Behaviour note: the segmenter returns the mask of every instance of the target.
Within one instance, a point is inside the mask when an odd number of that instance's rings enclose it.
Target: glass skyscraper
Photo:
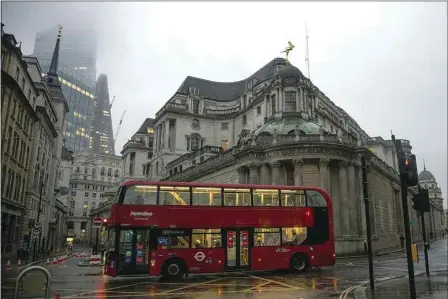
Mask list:
[[[90,141],[92,129],[92,123],[96,104],[95,97],[94,82],[87,83],[84,77],[71,68],[59,62],[57,71],[59,79],[61,83],[61,88],[69,107],[69,113],[67,119],[65,134],[65,146],[70,150],[75,152],[84,151],[90,151]],[[39,59],[39,62],[42,68],[44,74],[48,72],[52,60]]]
[[[70,27],[64,28],[61,40],[59,59],[60,62],[76,71],[85,78],[87,82],[96,81],[96,61],[97,53],[96,32],[92,28],[84,29]],[[42,59],[51,60],[54,46],[54,36],[57,31],[56,26],[54,30],[49,30],[37,33],[36,36],[33,56]]]

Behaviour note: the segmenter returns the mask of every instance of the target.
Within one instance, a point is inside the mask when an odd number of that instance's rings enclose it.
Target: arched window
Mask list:
[[[201,136],[198,134],[193,134],[191,137],[191,150],[194,151],[198,150],[201,146]]]
[[[84,167],[84,173],[87,174],[88,174],[88,168],[86,167]]]
[[[112,168],[109,168],[108,171],[108,176],[111,177],[112,175]]]
[[[119,171],[117,168],[115,171],[115,175],[114,175],[117,179],[119,176]]]
[[[105,174],[105,167],[102,167],[101,170],[101,175],[104,176]]]
[[[79,173],[80,172],[80,168],[78,165],[76,168],[76,171],[74,172]]]

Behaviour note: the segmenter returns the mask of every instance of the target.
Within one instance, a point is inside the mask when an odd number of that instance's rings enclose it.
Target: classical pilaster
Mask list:
[[[303,180],[302,176],[303,174],[303,170],[304,160],[302,159],[292,160],[294,167],[294,184],[295,186],[299,186],[303,185]]]
[[[238,177],[238,183],[241,184],[245,184],[246,182],[246,177],[245,172],[246,172],[244,167],[239,167],[238,169],[237,167]]]
[[[280,179],[281,179],[280,175],[280,171],[281,163],[277,161],[276,161],[269,163],[270,166],[272,171],[271,184],[274,185],[279,185]]]
[[[252,163],[248,165],[249,171],[249,183],[252,184],[258,184],[258,170],[260,166],[260,164],[256,163]]]
[[[348,202],[349,213],[350,227],[349,231],[350,235],[357,235],[358,231],[357,220],[357,196],[356,192],[357,188],[356,182],[355,167],[353,162],[350,162],[347,167],[347,182],[348,194],[348,198],[349,204]]]
[[[296,94],[296,112],[300,112],[300,98],[299,100],[300,93],[300,89],[297,89]]]
[[[168,118],[164,123],[165,127],[164,132],[164,148],[169,148],[169,139],[170,125],[170,121]]]
[[[266,164],[262,164],[260,170],[260,183],[265,185],[269,185],[271,181],[270,178],[269,170],[267,165]]]
[[[347,235],[349,232],[350,223],[349,218],[348,196],[347,183],[347,162],[343,161],[338,162],[339,172],[338,178],[339,182],[339,211],[338,211],[340,227],[341,228],[340,233],[343,235]]]
[[[320,159],[318,165],[319,165],[320,175],[320,187],[324,190],[328,192],[330,185],[330,174],[329,167],[330,161],[331,160],[323,158],[325,159]]]
[[[362,175],[363,171],[362,166],[360,161],[356,163],[356,170],[358,189],[358,199],[357,210],[358,218],[357,216],[358,231],[360,235],[366,235],[366,225],[365,208],[363,190],[364,190],[363,177]]]

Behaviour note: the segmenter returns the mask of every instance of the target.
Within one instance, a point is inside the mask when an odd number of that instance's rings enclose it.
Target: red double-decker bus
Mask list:
[[[320,188],[293,186],[253,185],[199,183],[187,182],[154,182],[128,181],[120,186],[107,223],[108,229],[108,251],[106,257],[105,273],[110,276],[139,275],[179,277],[185,274],[216,273],[237,270],[260,270],[291,269],[300,272],[310,267],[330,266],[335,264],[335,254],[332,205],[329,195]]]

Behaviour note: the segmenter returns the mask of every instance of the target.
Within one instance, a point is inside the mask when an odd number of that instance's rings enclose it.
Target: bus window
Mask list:
[[[189,205],[190,201],[190,194],[189,187],[181,187],[165,186],[161,186],[159,195],[160,205]]]
[[[162,230],[162,237],[168,237],[168,248],[172,249],[177,248],[190,248],[190,234],[191,230]]]
[[[222,241],[221,238],[221,229],[193,229],[192,234],[192,246],[195,248],[221,248]]]
[[[140,205],[157,205],[157,186],[133,185],[127,188],[124,195],[124,199],[123,204]]]
[[[305,196],[305,192],[302,190],[281,190],[281,194],[282,206],[289,207],[305,207],[306,205]]]
[[[258,189],[254,189],[253,192],[253,205],[256,206],[279,206],[279,203],[278,190]]]
[[[258,247],[261,246],[280,246],[280,229],[278,228],[255,228],[254,233],[254,246]]]
[[[307,205],[309,207],[326,207],[327,205],[326,201],[322,194],[316,191],[308,190],[306,191]]]
[[[240,189],[224,188],[224,205],[227,206],[249,206],[251,205],[250,194],[250,190],[248,189]]]
[[[307,228],[305,227],[293,227],[291,228],[282,228],[282,241],[283,245],[286,245],[295,246],[299,245],[306,239],[307,235]]]
[[[192,190],[192,197],[193,205],[215,206],[221,206],[222,204],[221,193],[221,188],[211,188],[197,187],[193,187]]]

